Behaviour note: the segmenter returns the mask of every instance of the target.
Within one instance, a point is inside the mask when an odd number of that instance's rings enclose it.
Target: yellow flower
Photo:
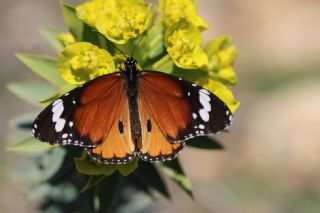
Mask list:
[[[207,68],[209,71],[213,71],[213,73],[217,75],[217,77],[231,84],[235,84],[236,82],[236,75],[232,66],[235,59],[237,55],[237,51],[235,46],[234,46],[230,37],[226,36],[220,36],[210,41],[209,41],[205,48],[205,51],[208,57],[209,61]]]
[[[221,99],[228,107],[233,114],[239,106],[240,104],[241,103],[235,100],[232,92],[223,84],[221,82],[206,78],[201,78],[203,79],[199,79],[196,83],[200,85],[210,91]]]
[[[76,8],[78,16],[81,19],[90,26],[94,27],[111,41],[118,44],[123,44],[127,42],[130,38],[135,38],[145,31],[151,23],[155,14],[150,11],[151,7],[151,3],[147,3],[142,0],[94,0],[92,1],[81,5]]]
[[[62,46],[66,46],[76,42],[75,39],[71,33],[61,33],[57,35],[57,39],[64,45]]]
[[[58,65],[60,73],[64,80],[71,84],[81,84],[87,81],[95,78],[102,75],[114,72],[115,68],[114,61],[112,57],[106,50],[100,49],[98,47],[86,42],[78,42],[70,45],[66,47],[64,51],[60,52],[58,58]]]
[[[77,16],[83,21],[90,26],[94,28],[99,17],[101,15],[104,13],[112,12],[111,11],[115,6],[117,1],[113,0],[93,0],[88,2],[87,2],[76,7]]]
[[[202,31],[209,28],[209,25],[199,16],[197,14],[196,8],[192,0],[159,0],[161,13],[162,13],[164,22],[167,26],[174,23],[178,23],[180,20],[184,19],[196,26],[198,28]]]
[[[207,66],[208,62],[207,54],[201,49],[201,45],[203,41],[201,34],[198,28],[191,24],[184,21],[171,25],[167,30],[165,37],[165,45],[169,54],[177,66],[181,68],[188,69],[196,69],[201,68]]]

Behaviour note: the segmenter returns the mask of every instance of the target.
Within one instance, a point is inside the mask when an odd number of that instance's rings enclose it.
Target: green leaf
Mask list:
[[[54,59],[43,56],[27,54],[16,54],[17,58],[30,69],[37,74],[47,80],[53,84],[57,86],[60,86],[65,84],[65,82],[61,77],[58,71],[57,61]]]
[[[224,149],[224,148],[221,144],[211,137],[203,136],[198,136],[200,137],[193,138],[189,140],[188,140],[186,144],[191,147],[199,148],[204,149],[212,149],[210,150],[219,149]]]
[[[68,28],[71,33],[75,38],[78,41],[82,41],[82,35],[84,27],[84,23],[77,17],[75,8],[72,6],[66,3],[61,1],[61,6],[64,19],[65,22]]]
[[[94,31],[94,29],[89,26],[85,24],[84,25],[83,33],[82,37],[82,41],[86,42],[90,42],[90,43],[95,45],[101,48],[99,37],[99,34],[98,33]]]
[[[194,197],[192,191],[192,186],[190,181],[188,178],[185,174],[177,158],[176,159],[169,161],[168,161],[161,163],[163,171],[175,182],[193,199],[194,199]]]
[[[122,185],[121,185],[123,178],[118,174],[120,173],[114,173],[113,175],[109,176],[101,181],[97,187],[98,191],[99,199],[99,208],[97,212],[115,212],[116,205],[118,200]]]
[[[30,131],[32,124],[34,120],[38,114],[38,112],[31,112],[33,113],[28,113],[20,115],[10,120],[10,126],[17,128],[29,130]]]
[[[134,160],[126,164],[120,165],[118,165],[118,170],[123,176],[127,176],[136,170],[138,167],[139,158],[135,158]]]
[[[52,149],[45,155],[41,156],[41,157],[38,162],[42,169],[41,170],[41,180],[44,181],[48,180],[48,179],[57,174],[58,171],[60,171],[61,167],[64,166],[64,160],[67,153],[67,152],[64,148],[60,147],[55,147],[53,148],[50,146]],[[39,140],[38,143],[39,145]]]
[[[170,57],[169,55],[166,55],[154,63],[150,66],[147,66],[146,69],[156,70],[157,71],[161,71],[167,73],[172,73],[172,72],[174,68],[174,63]]]
[[[62,86],[52,95],[48,97],[48,96],[44,99],[40,101],[40,103],[46,106],[48,105],[61,96],[66,93],[75,88],[75,85],[67,84],[63,86]]]
[[[207,71],[203,70],[187,70],[180,68],[176,66],[175,66],[171,74],[176,76],[179,77],[183,78],[191,82],[196,82],[198,79],[203,78],[208,79],[209,77],[209,73]]]
[[[170,199],[170,195],[166,186],[166,185],[163,180],[158,171],[155,167],[154,164],[147,162],[143,162],[141,161],[139,165],[139,166],[134,174],[138,176],[141,180],[148,184],[150,187],[154,189],[167,198]]]
[[[33,137],[27,137],[22,140],[11,144],[6,147],[6,151],[21,152],[27,152],[31,153],[38,152],[46,151],[52,149],[52,146],[48,144],[42,143],[37,140]]]
[[[164,55],[166,51],[165,49],[163,40],[164,28],[161,22],[159,21],[152,27],[147,31],[145,37],[144,35],[140,35],[136,40],[133,45],[137,45],[136,51],[135,52],[135,56],[136,58],[143,67],[157,62]],[[137,43],[139,42],[141,37],[143,37],[143,38],[139,44]]]
[[[55,91],[55,88],[52,86],[47,84],[35,83],[11,83],[7,85],[8,90],[27,102],[35,104],[38,104],[40,100],[42,100],[47,97],[52,95]]]
[[[89,189],[90,189],[101,181],[108,176],[101,175],[97,176],[91,175],[93,176],[89,176],[88,180],[84,187],[80,190],[80,193],[82,193],[88,190]]]
[[[93,161],[87,153],[88,152],[84,151],[81,157],[73,159],[75,160],[76,169],[80,172],[80,173],[88,175],[103,175],[108,176],[115,172],[117,169],[117,165],[111,165],[113,164],[107,165],[105,165],[99,164]]]
[[[56,51],[60,51],[63,50],[63,45],[59,40],[57,37],[60,33],[59,31],[53,29],[47,28],[44,28],[40,29],[40,32],[45,39]]]

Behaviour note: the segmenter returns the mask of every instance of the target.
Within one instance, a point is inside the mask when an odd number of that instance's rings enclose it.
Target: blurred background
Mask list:
[[[172,183],[170,185],[173,201],[168,201],[163,198],[154,204],[153,212],[221,212],[225,213],[244,212],[320,212],[320,141],[319,137],[320,115],[320,0],[282,0],[274,1],[250,0],[236,1],[200,0],[199,13],[212,27],[203,33],[206,40],[216,35],[227,34],[232,37],[239,53],[235,66],[238,76],[238,83],[233,89],[236,99],[241,102],[229,134],[223,134],[218,137],[225,147],[225,151],[206,151],[188,148],[180,155],[185,171],[192,182],[196,201],[192,201],[188,196]],[[36,204],[28,202],[24,194],[24,189],[7,175],[11,168],[26,158],[18,154],[4,151],[10,129],[9,121],[12,117],[36,109],[14,96],[6,90],[6,84],[15,81],[41,81],[15,58],[15,52],[55,55],[53,51],[40,35],[38,28],[48,27],[66,31],[57,1],[27,0],[1,0],[0,5],[0,55],[0,121],[0,166],[1,170],[0,191],[1,212],[34,212]],[[75,5],[82,1],[68,1]]]

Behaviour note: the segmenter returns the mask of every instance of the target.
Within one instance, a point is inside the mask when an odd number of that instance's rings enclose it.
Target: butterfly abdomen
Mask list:
[[[142,136],[141,131],[141,122],[140,122],[138,106],[137,99],[137,90],[135,89],[127,89],[127,93],[129,105],[129,109],[131,132],[132,137],[133,141],[137,141],[141,139]]]

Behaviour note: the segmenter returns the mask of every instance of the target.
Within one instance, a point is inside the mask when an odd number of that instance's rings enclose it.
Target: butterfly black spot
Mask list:
[[[124,129],[122,121],[119,121],[118,125],[119,131],[122,135],[123,131],[124,133]]]
[[[152,127],[150,119],[148,119],[147,122],[147,131],[150,132],[151,132]]]

